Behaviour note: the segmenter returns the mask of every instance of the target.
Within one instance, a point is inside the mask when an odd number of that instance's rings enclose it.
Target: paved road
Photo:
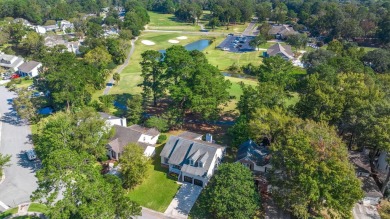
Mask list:
[[[253,33],[253,29],[256,23],[257,22],[250,22],[249,24],[242,34],[242,35],[247,36],[251,36],[255,35]]]
[[[135,50],[135,41],[139,38],[136,38],[131,41],[131,48],[129,53],[124,63],[118,68],[117,73],[119,73],[120,74],[123,70],[129,63],[131,57]],[[106,87],[103,93],[105,95],[107,95],[112,86],[114,82],[113,78],[111,78],[109,82],[108,82]]]
[[[142,207],[142,216],[136,216],[136,219],[177,219],[168,216],[163,213],[159,212],[146,208]]]
[[[11,160],[11,166],[4,169],[5,177],[6,177],[4,181],[0,186],[0,211],[4,211],[7,207],[5,206],[14,207],[21,203],[30,202],[30,196],[37,187],[35,174],[37,163],[28,161],[26,157],[22,151],[27,150],[32,148],[32,144],[30,140],[31,134],[30,127],[19,119],[16,114],[12,109],[12,105],[9,104],[7,100],[15,97],[14,93],[7,90],[4,86],[0,86],[0,130],[1,136],[0,153],[12,155]]]

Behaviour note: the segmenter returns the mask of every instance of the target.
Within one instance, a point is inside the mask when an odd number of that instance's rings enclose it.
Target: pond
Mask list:
[[[191,43],[184,46],[186,50],[190,51],[197,50],[202,51],[206,48],[211,44],[211,41],[206,39],[202,39]],[[160,53],[165,54],[166,50],[159,50]]]

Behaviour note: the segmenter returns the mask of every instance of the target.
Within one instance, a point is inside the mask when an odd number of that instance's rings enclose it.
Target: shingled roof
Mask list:
[[[218,149],[223,149],[224,151],[225,147],[219,145],[206,142],[199,140],[193,140],[177,136],[170,136],[161,153],[160,156],[168,158],[168,163],[175,165],[182,166],[181,171],[194,175],[205,176],[211,165],[216,153]],[[193,161],[193,165],[190,165],[191,160]],[[203,164],[202,166],[198,165],[201,163]]]
[[[267,54],[270,56],[275,56],[279,54],[283,54],[284,55],[290,59],[293,59],[294,57],[294,53],[293,53],[290,45],[283,45],[279,43],[274,44],[274,45],[267,49]]]
[[[246,159],[256,163],[257,166],[263,166],[267,164],[268,164],[270,157],[270,152],[266,147],[262,146],[262,147],[257,145],[254,141],[250,140],[248,140],[240,145],[240,146],[237,153],[236,158],[237,161],[244,159]]]
[[[19,71],[27,73],[31,72],[31,71],[40,65],[42,64],[40,62],[32,61],[28,61],[30,62],[26,62],[22,64],[18,67]]]

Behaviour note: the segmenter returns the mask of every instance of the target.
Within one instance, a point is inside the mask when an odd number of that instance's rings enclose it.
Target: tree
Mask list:
[[[119,35],[120,39],[127,40],[131,40],[133,37],[132,32],[131,30],[123,29],[119,32]]]
[[[379,73],[386,73],[390,72],[390,50],[380,49],[375,49],[377,50],[370,51],[365,54],[363,58],[363,61],[368,65],[373,68],[373,70]]]
[[[96,168],[96,161],[92,156],[88,155],[84,152],[77,152],[73,150],[64,148],[55,150],[42,160],[42,168],[37,172],[38,184],[38,189],[33,193],[32,200],[42,200],[48,207],[47,215],[52,218],[133,218],[131,216],[141,214],[141,209],[139,205],[129,199],[125,194],[118,181],[108,177],[104,178],[100,173],[100,168]]]
[[[120,163],[120,170],[122,174],[123,183],[123,187],[126,188],[131,189],[143,182],[143,181],[147,175],[149,161],[147,157],[143,155],[143,151],[140,146],[134,143],[131,143],[125,147],[123,153],[122,153],[119,161]]]
[[[37,53],[43,48],[44,44],[44,37],[35,32],[29,31],[26,35],[21,41],[21,44],[18,46],[27,52],[29,54],[35,54]]]
[[[32,121],[37,115],[37,104],[34,104],[33,100],[37,99],[36,98],[32,98],[32,92],[27,90],[26,88],[23,88],[17,91],[17,96],[13,101],[15,109],[20,117],[29,121]]]
[[[155,128],[161,132],[167,132],[169,130],[168,121],[165,119],[161,117],[159,117],[153,116],[146,121],[145,126],[151,128]]]
[[[353,168],[349,163],[346,148],[334,130],[323,123],[319,124],[311,121],[295,121],[288,124],[285,128],[284,134],[273,144],[271,144],[271,150],[274,155],[271,160],[272,169],[270,170],[269,181],[272,186],[272,193],[274,198],[279,205],[290,208],[294,215],[301,218],[306,218],[310,215],[312,210],[320,211],[325,210],[334,217],[333,213],[337,213],[341,217],[346,218],[351,216],[351,210],[354,204],[363,197],[359,179],[355,176],[355,172]]]
[[[259,49],[259,47],[267,42],[266,38],[259,34],[259,35],[256,36],[253,40],[249,42],[249,44],[251,47],[255,47],[258,51]]]
[[[296,48],[296,50],[302,48],[302,47],[306,47],[307,41],[308,43],[308,38],[306,34],[296,34],[294,35],[289,35],[287,39],[287,43],[291,45],[291,46]]]
[[[116,72],[116,73],[113,74],[113,79],[116,83],[117,86],[119,83],[120,78],[120,74]]]
[[[213,30],[216,28],[214,27],[220,26],[220,22],[218,18],[214,17],[210,18],[210,22],[209,20],[208,27],[209,25],[212,29]]]
[[[139,85],[144,89],[142,94],[145,101],[151,97],[152,97],[154,106],[157,106],[157,101],[164,93],[165,88],[163,76],[164,70],[162,63],[160,61],[162,58],[161,54],[157,51],[152,50],[148,50],[141,54],[142,58],[141,64],[142,70],[141,76],[143,77],[143,82]]]
[[[265,82],[272,83],[279,87],[283,87],[285,89],[290,89],[295,86],[294,85],[295,81],[293,77],[292,71],[293,67],[292,63],[283,59],[282,57],[278,56],[275,56],[264,59],[263,64],[259,67],[258,78],[259,82]]]
[[[251,171],[240,163],[236,162],[237,163],[223,163],[218,167],[218,171],[201,194],[195,208],[200,210],[199,212],[195,212],[194,216],[196,217],[207,215],[206,218],[215,218],[220,219],[224,218],[229,219],[242,219],[253,218],[260,204],[259,197],[253,182],[253,177]]]
[[[3,168],[7,166],[9,166],[8,162],[9,163],[10,162],[11,156],[12,155],[4,155],[0,153],[0,179],[3,175]]]
[[[89,51],[89,52],[85,54],[84,58],[87,63],[92,64],[97,67],[100,68],[105,68],[112,60],[112,56],[108,52],[106,48],[101,47],[97,47]]]
[[[126,116],[129,126],[131,124],[138,124],[141,120],[142,115],[143,111],[142,103],[142,99],[141,95],[137,94],[137,95],[132,96],[132,98],[127,100],[126,109],[127,107]]]
[[[228,130],[228,134],[232,139],[231,145],[234,147],[238,148],[241,144],[249,139],[250,139],[250,134],[248,126],[248,120],[246,116],[244,115],[240,115],[235,121],[234,125]]]

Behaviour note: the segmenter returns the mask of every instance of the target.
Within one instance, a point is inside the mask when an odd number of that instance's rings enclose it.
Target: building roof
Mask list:
[[[291,49],[291,46],[289,45],[283,45],[279,43],[277,43],[271,46],[271,47],[267,49],[267,54],[270,56],[275,56],[279,54],[283,54],[284,55],[290,59],[292,59],[294,58],[294,54]]]
[[[18,67],[19,71],[27,73],[31,72],[32,70],[40,66],[41,64],[42,66],[42,63],[34,61],[28,61],[30,62],[26,62],[22,64]]]
[[[370,163],[368,155],[364,154],[363,152],[351,151],[349,153],[349,159],[352,164],[354,164],[355,169],[356,173],[371,173],[371,170]]]
[[[199,140],[192,140],[177,136],[170,136],[161,153],[160,156],[168,158],[168,163],[175,165],[182,166],[181,171],[187,173],[194,175],[202,176],[202,177],[206,175],[211,165],[216,153],[218,149],[223,149],[224,151],[225,147],[219,145],[206,142]],[[192,159],[193,164],[189,163]],[[202,163],[202,166],[199,165]]]
[[[103,112],[98,112],[103,119],[107,120],[122,119],[113,115],[108,114]]]
[[[148,146],[154,146],[153,144],[149,144],[141,142],[139,142],[140,137],[144,134],[146,135],[153,136],[154,135],[147,134],[149,133],[156,134],[155,130],[148,129],[138,125],[133,125],[129,127],[125,127],[117,125],[114,125],[115,131],[115,135],[112,139],[111,137],[109,144],[108,142],[108,145],[113,151],[117,153],[121,153],[123,151],[124,147],[128,145],[130,143],[136,143],[140,146],[145,150]],[[141,131],[141,129],[145,130],[147,131]],[[158,134],[156,136],[160,133],[157,130]]]
[[[294,30],[292,26],[288,25],[273,25],[269,31],[268,34],[273,35],[280,34],[286,36],[291,35],[298,34],[298,32]]]
[[[24,61],[24,59],[23,58],[11,55],[4,54],[0,54],[0,66],[7,68],[16,68],[21,65]]]
[[[134,125],[127,127],[131,129],[132,129],[146,135],[152,136],[154,137],[160,134],[160,132],[155,128],[147,128],[136,124]]]
[[[201,138],[203,135],[197,133],[186,131],[182,133],[177,136],[180,137],[192,140],[199,138]]]
[[[258,146],[254,141],[250,140],[248,140],[240,145],[240,146],[237,153],[236,158],[237,161],[244,159],[249,160],[253,162],[258,166],[263,166],[269,163],[270,157],[271,157],[269,149],[263,146]]]

